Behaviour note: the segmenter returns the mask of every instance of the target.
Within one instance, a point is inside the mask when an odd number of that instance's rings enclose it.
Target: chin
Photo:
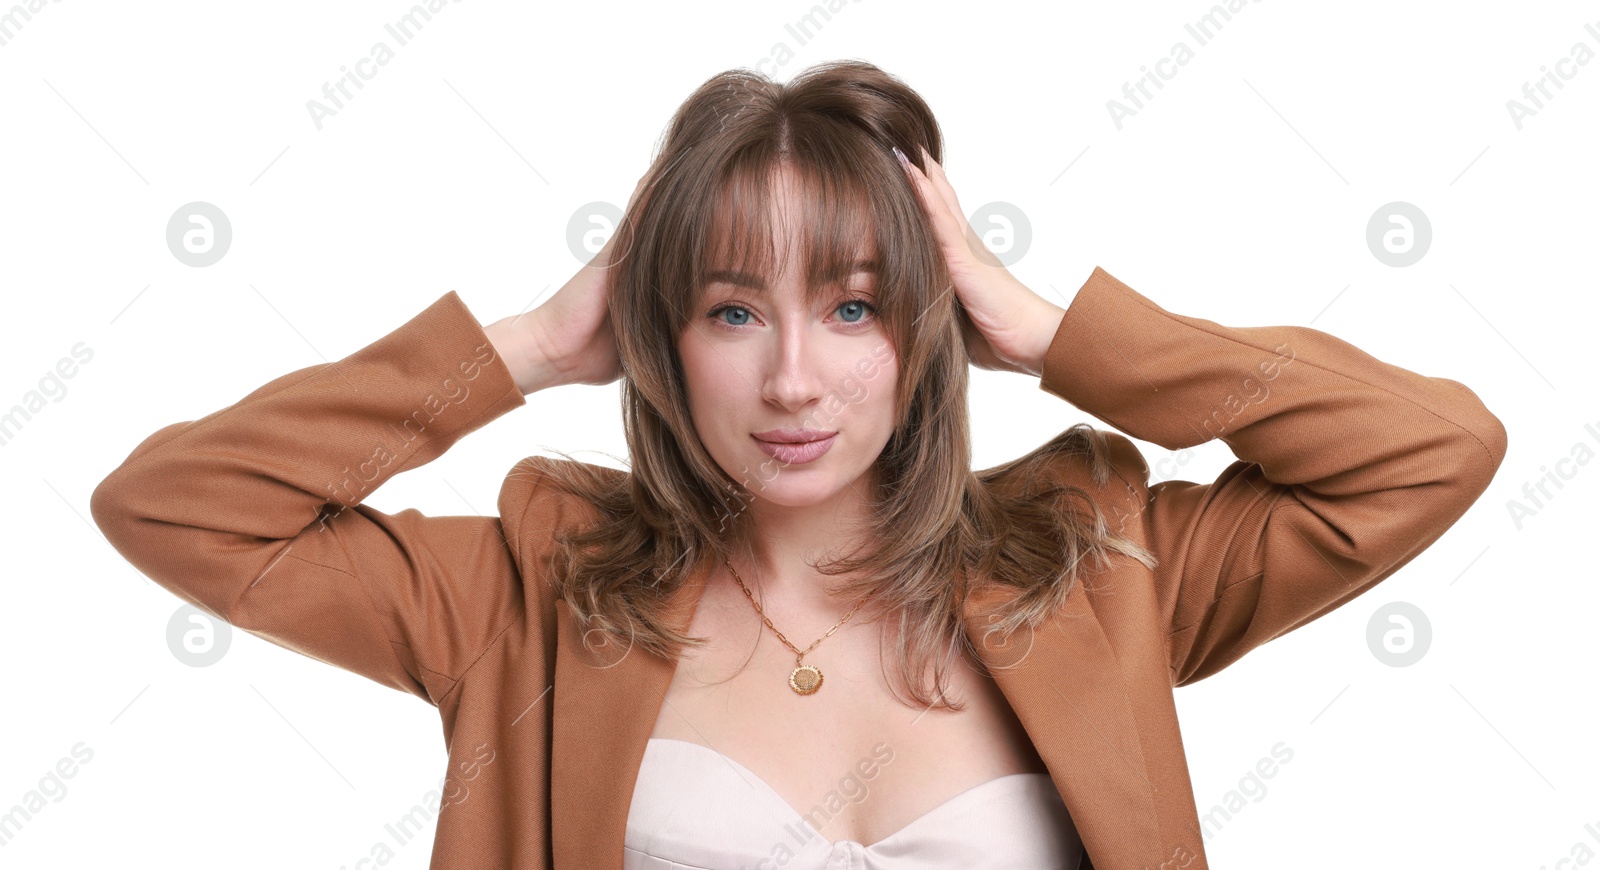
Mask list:
[[[813,465],[779,468],[775,464],[762,468],[756,465],[750,469],[751,475],[746,485],[755,496],[770,503],[793,507],[813,504],[829,499],[844,485],[825,470],[817,468]]]
[[[840,491],[848,488],[852,477],[841,471],[842,465],[830,454],[808,463],[786,465],[758,450],[756,456],[749,458],[735,479],[741,482],[755,497],[772,504],[790,507],[799,507],[821,503],[834,498]]]

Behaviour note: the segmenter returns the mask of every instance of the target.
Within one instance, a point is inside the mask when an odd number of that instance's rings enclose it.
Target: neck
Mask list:
[[[857,553],[860,546],[871,542],[869,536],[874,527],[866,494],[877,484],[871,471],[824,502],[802,506],[779,505],[757,498],[750,508],[748,546],[735,549],[729,560],[756,599],[781,603],[786,610],[841,616],[857,603],[828,595],[830,590],[839,588],[849,577],[845,575],[825,575],[811,568],[809,563]]]

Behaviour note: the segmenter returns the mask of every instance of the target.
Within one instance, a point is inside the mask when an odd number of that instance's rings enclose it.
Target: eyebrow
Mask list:
[[[705,278],[705,284],[724,283],[761,291],[766,291],[765,283],[757,276],[742,272],[730,270],[713,270],[706,273]],[[861,273],[877,274],[877,265],[875,261],[864,260],[855,262],[850,268],[849,275]]]

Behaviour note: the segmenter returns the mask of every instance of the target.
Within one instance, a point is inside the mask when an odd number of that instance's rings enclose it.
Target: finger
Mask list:
[[[924,161],[930,168],[930,173],[926,176],[927,182],[944,203],[949,213],[953,216],[955,229],[965,241],[969,250],[978,261],[991,266],[1000,265],[998,260],[984,243],[968,220],[942,167],[925,148],[919,145]]]
[[[934,194],[925,175],[918,168],[914,163],[908,159],[899,161],[906,175],[924,208],[932,217],[933,211],[930,204],[934,201]]]
[[[954,190],[943,170],[942,166],[937,162],[925,148],[919,145],[925,164],[929,167],[929,171],[926,175],[932,187],[946,204],[953,214],[964,215]]]
[[[933,189],[929,181],[914,164],[908,160],[901,163],[904,172],[924,213],[935,232],[941,239],[946,231],[943,212],[946,207],[942,200]]]
[[[952,209],[948,200],[934,186],[932,180],[913,163],[907,161],[903,165],[936,232],[942,242],[956,248],[955,241],[969,236],[972,231],[958,209]],[[924,148],[923,153],[926,160],[928,155]]]
[[[930,185],[936,193],[945,203],[951,213],[962,218],[962,223],[966,224],[964,211],[960,205],[957,196],[942,167],[925,148],[919,145],[924,161],[930,168],[926,176]]]

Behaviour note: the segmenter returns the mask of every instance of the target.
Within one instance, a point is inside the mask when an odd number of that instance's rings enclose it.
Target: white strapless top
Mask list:
[[[676,739],[649,738],[633,793],[625,833],[624,870],[753,870],[782,867],[786,870],[1047,870],[1078,870],[1084,853],[1076,828],[1049,775],[1041,773],[1012,774],[993,779],[961,792],[870,847],[851,840],[827,841],[766,782],[738,762],[701,744]]]

